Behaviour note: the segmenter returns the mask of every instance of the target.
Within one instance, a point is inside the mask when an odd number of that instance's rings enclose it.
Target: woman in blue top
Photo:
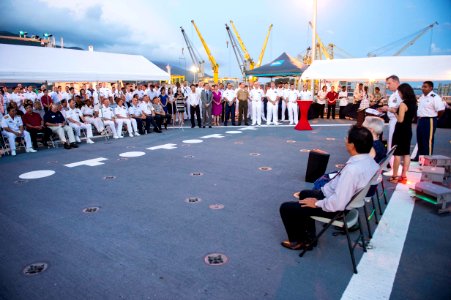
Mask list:
[[[162,87],[160,90],[160,94],[159,99],[160,97],[161,105],[162,105],[165,112],[166,113],[168,113],[168,106],[167,108],[169,97],[166,93],[166,91],[165,87]]]

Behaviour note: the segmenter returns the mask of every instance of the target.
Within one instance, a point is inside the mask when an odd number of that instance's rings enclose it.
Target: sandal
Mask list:
[[[391,183],[396,183],[394,184],[398,183],[399,179],[399,177],[397,176],[391,176],[389,180],[387,180]]]
[[[399,183],[403,183],[403,184],[407,183],[407,177],[405,176],[401,176],[398,181]]]

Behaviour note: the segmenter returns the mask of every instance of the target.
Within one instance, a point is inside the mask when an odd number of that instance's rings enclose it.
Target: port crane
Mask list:
[[[432,30],[434,26],[438,25],[438,22],[435,22],[418,31],[408,36],[402,38],[389,44],[375,50],[367,54],[368,57],[373,57],[378,56],[383,53],[391,49],[397,44],[402,41],[413,36],[413,38],[408,41],[408,43],[403,46],[403,47],[393,54],[393,56],[398,56],[400,55],[407,49],[411,46],[420,38],[430,30]]]
[[[218,83],[219,67],[208,46],[198,28],[193,19],[191,22],[193,25],[203,46],[211,64],[212,69],[213,73],[213,79],[214,83]]]
[[[196,73],[198,74],[198,78],[200,78],[204,77],[204,68],[205,62],[197,51],[192,45],[192,43],[186,34],[184,29],[182,28],[184,27],[180,27],[183,36],[189,52],[192,61],[194,66],[196,69]]]

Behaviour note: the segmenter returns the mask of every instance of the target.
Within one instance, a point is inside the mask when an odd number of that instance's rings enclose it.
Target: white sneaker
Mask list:
[[[95,142],[93,141],[92,141],[89,137],[87,140],[87,144],[92,144]]]
[[[125,136],[119,135],[118,138],[123,138]]]
[[[133,137],[135,136],[131,133],[130,132],[129,137]]]
[[[277,122],[274,122],[274,125],[279,125],[281,123]]]
[[[135,133],[134,135],[136,136],[140,136],[140,134],[136,132]]]
[[[31,153],[38,152],[32,148],[27,148],[26,151],[27,153]]]
[[[81,141],[79,137],[77,135],[75,138],[76,142],[81,143]]]
[[[251,126],[255,126],[257,124],[253,123],[252,122]]]
[[[114,138],[112,139],[116,139],[120,138],[116,135],[112,137]]]
[[[11,150],[11,156],[16,156],[16,151],[15,150]]]

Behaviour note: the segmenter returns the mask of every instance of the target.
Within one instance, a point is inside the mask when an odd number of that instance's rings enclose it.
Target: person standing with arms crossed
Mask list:
[[[328,104],[327,111],[327,119],[329,119],[332,112],[332,119],[335,119],[335,117],[336,103],[338,98],[338,94],[339,93],[335,92],[335,87],[333,86],[331,86],[331,91],[328,92],[326,96]]]
[[[242,119],[244,115],[244,122],[247,127],[248,125],[247,117],[248,113],[248,106],[249,92],[245,87],[245,85],[242,81],[239,86],[239,88],[237,92],[237,98],[239,102],[239,106],[238,125],[241,125]]]
[[[278,120],[278,103],[280,98],[278,94],[278,92],[275,87],[275,83],[271,81],[271,86],[266,92],[267,102],[268,100],[267,107],[267,125],[271,125],[271,119],[274,124],[275,125],[279,125]]]

